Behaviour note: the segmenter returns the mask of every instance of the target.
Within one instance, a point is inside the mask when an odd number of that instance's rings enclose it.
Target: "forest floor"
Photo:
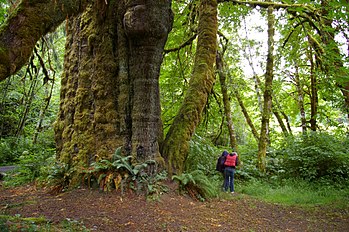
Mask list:
[[[24,218],[38,218],[42,217],[52,225],[57,225],[65,220],[77,222],[91,231],[131,231],[211,231],[288,231],[349,231],[349,209],[334,209],[329,206],[324,207],[306,208],[285,206],[263,202],[239,193],[232,194],[228,193],[223,198],[201,202],[184,195],[179,195],[174,182],[169,184],[170,191],[162,196],[157,200],[147,200],[144,196],[140,196],[133,193],[123,194],[116,192],[107,193],[96,190],[80,189],[69,191],[56,195],[49,194],[45,189],[37,188],[33,185],[11,188],[3,188],[0,181],[0,215],[9,215]]]

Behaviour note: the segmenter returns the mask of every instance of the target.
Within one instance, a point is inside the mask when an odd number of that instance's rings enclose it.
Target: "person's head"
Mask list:
[[[228,152],[227,151],[223,151],[222,156],[227,156],[228,154]]]
[[[232,155],[237,155],[237,153],[236,152],[232,152],[231,155],[234,156]]]

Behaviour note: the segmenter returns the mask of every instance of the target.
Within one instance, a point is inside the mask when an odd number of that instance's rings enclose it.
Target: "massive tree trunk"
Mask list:
[[[123,141],[120,135],[120,120],[117,110],[117,97],[119,93],[117,76],[118,72],[116,42],[116,19],[112,12],[115,5],[110,4],[109,9],[104,5],[90,4],[82,14],[68,19],[68,23],[66,43],[66,51],[64,63],[64,71],[61,82],[61,97],[59,114],[55,126],[55,132],[57,147],[57,156],[60,161],[68,164],[77,169],[88,166],[92,162],[101,159],[110,157],[117,147],[123,145]]]
[[[170,8],[170,1],[160,5],[157,1],[149,1],[143,5],[115,3],[111,2],[107,5],[101,3],[88,6],[85,12],[72,20],[69,27],[66,47],[65,72],[62,79],[61,102],[60,113],[56,125],[56,138],[59,156],[60,160],[75,167],[87,166],[93,161],[110,157],[118,146],[123,146],[125,154],[132,155],[135,163],[153,160],[160,162],[159,143],[162,139],[162,129],[158,80],[164,45],[172,24],[172,12]],[[152,167],[148,170],[152,173],[156,170]]]
[[[55,132],[57,147],[57,158],[71,167],[76,172],[73,176],[76,181],[80,171],[94,161],[111,157],[117,147],[123,146],[125,153],[134,157],[133,162],[142,162],[159,158],[159,144],[162,139],[162,127],[160,109],[159,86],[158,81],[163,49],[169,32],[172,26],[173,17],[170,0],[125,1],[79,1],[23,0],[15,13],[4,25],[0,32],[0,80],[17,71],[28,59],[37,41],[40,37],[56,27],[67,18],[67,32],[66,51],[64,63],[64,71],[61,82],[61,98],[59,114],[55,126]]]
[[[131,153],[136,155],[137,161],[141,162],[150,159],[157,159],[161,157],[159,151],[159,143],[163,140],[160,102],[159,83],[159,78],[160,68],[162,61],[162,55],[169,31],[171,30],[173,17],[170,7],[170,1],[157,0],[148,2],[147,4],[128,7],[123,19],[125,30],[129,43],[129,52],[128,56],[129,64],[129,75],[131,90],[131,111],[132,131],[131,140],[127,143],[131,145]]]
[[[266,152],[268,143],[267,138],[268,127],[270,115],[272,108],[272,88],[273,78],[274,58],[273,54],[274,50],[274,22],[273,7],[269,5],[268,10],[268,48],[267,61],[265,79],[264,99],[262,119],[260,137],[258,147],[258,167],[260,171],[264,172],[266,168]]]
[[[201,119],[202,112],[207,101],[208,96],[211,91],[215,79],[214,75],[213,66],[215,62],[217,41],[216,37],[218,24],[217,21],[217,0],[202,0],[200,4],[197,48],[193,72],[189,83],[189,87],[179,111],[175,118],[173,123],[167,135],[163,145],[162,153],[165,159],[168,163],[168,169],[169,175],[183,172],[184,163],[187,157],[189,148],[189,142],[195,130]]]

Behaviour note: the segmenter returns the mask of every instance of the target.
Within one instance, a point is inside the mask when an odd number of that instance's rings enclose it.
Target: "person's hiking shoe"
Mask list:
[[[231,194],[234,194],[236,192],[232,191]]]

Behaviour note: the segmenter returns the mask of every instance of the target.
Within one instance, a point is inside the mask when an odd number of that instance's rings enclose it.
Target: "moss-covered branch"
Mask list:
[[[4,24],[0,27],[0,82],[19,70],[28,60],[37,41],[44,35],[53,30],[58,26],[69,16],[74,15],[82,11],[89,0],[22,0],[18,6],[10,13],[10,15]]]
[[[183,172],[184,164],[188,154],[189,146],[189,142],[197,126],[200,122],[203,109],[206,104],[208,96],[211,91],[215,78],[213,68],[215,62],[217,41],[217,30],[218,26],[217,19],[217,0],[202,0],[200,4],[200,12],[198,30],[198,40],[194,66],[189,85],[190,85],[180,109],[167,135],[163,145],[162,154],[167,162],[169,174],[178,173],[176,174]]]

